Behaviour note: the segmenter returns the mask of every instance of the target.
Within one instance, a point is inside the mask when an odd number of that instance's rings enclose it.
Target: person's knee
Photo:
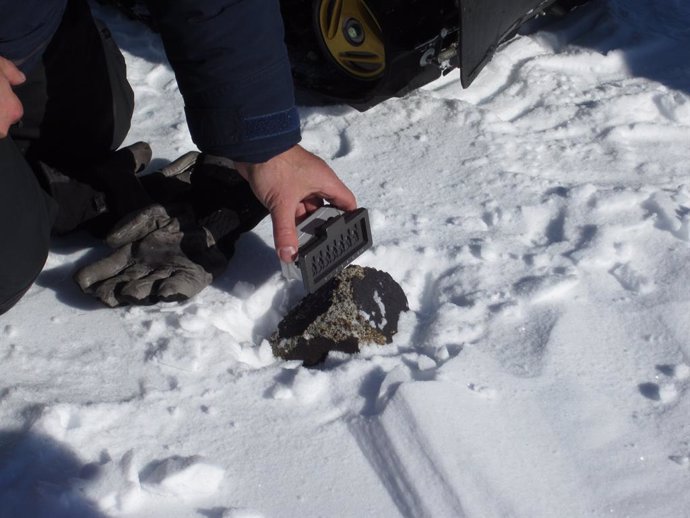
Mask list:
[[[3,251],[0,255],[0,315],[14,306],[35,281],[45,264],[49,251],[49,240],[43,236],[15,236],[10,240],[3,239]]]
[[[30,168],[17,149],[11,138],[0,139],[0,166],[4,172],[0,189],[0,309],[4,312],[15,303],[33,282],[43,268],[48,255],[52,222],[54,217],[54,204],[40,187]]]

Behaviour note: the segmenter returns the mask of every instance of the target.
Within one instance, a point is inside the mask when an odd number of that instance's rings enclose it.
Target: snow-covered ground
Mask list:
[[[690,13],[688,0],[602,0],[509,43],[466,91],[461,90],[457,72],[401,99],[392,99],[363,114],[347,107],[302,108],[304,144],[328,160],[371,213],[375,246],[357,262],[389,272],[404,288],[411,305],[393,345],[369,348],[356,357],[334,356],[321,368],[313,370],[273,359],[265,339],[302,292],[281,280],[267,221],[243,239],[226,275],[190,303],[107,310],[81,294],[70,279],[76,265],[105,252],[103,248],[83,254],[84,235],[57,241],[38,282],[16,307],[0,319],[0,517],[363,517],[690,517]],[[125,51],[138,103],[130,141],[149,140],[161,164],[192,148],[178,91],[157,39],[110,11],[104,12]]]

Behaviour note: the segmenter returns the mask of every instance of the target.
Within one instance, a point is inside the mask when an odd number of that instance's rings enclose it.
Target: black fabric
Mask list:
[[[150,205],[152,201],[136,174],[149,164],[151,157],[151,148],[147,143],[138,142],[111,153],[105,161],[93,167],[88,183],[77,180],[68,176],[40,161],[35,165],[34,172],[39,174],[39,180],[46,191],[57,202],[59,209],[53,228],[53,234],[65,234],[79,228],[84,228],[101,238],[113,224],[127,213]]]
[[[41,183],[44,189],[57,204],[58,209],[52,229],[52,233],[56,235],[62,235],[73,231],[87,221],[91,221],[106,213],[107,208],[105,194],[97,190],[89,184],[77,181],[65,175],[59,171],[39,161]]]
[[[6,312],[21,296],[33,282],[42,269],[48,254],[50,233],[56,208],[54,202],[45,194],[11,137],[0,139],[0,166],[2,182],[0,193],[0,314]]]
[[[96,25],[86,0],[70,0],[59,28],[43,55],[42,62],[28,74],[27,82],[15,90],[24,107],[25,113],[21,123],[12,128],[11,135],[24,148],[30,161],[40,160],[70,176],[83,179],[89,176],[92,166],[106,159],[110,152],[120,146],[129,129],[134,105],[134,95],[127,82],[124,59],[107,29]]]
[[[202,155],[195,165],[191,178],[192,192],[192,201],[197,218],[201,220],[209,219],[206,227],[210,229],[215,238],[219,248],[229,257],[234,253],[234,245],[241,234],[250,231],[264,219],[269,213],[263,204],[256,198],[249,184],[224,158]],[[233,232],[227,232],[223,230],[222,219],[214,221],[213,215],[217,210],[228,209],[237,215],[238,222]]]
[[[85,0],[70,0],[59,28],[43,54],[41,62],[28,73],[26,83],[15,89],[24,109],[22,121],[11,128],[10,136],[0,141],[0,314],[5,312],[15,304],[41,271],[48,253],[51,229],[57,214],[57,205],[41,187],[37,178],[43,178],[47,190],[46,166],[59,175],[88,183],[96,165],[112,157],[112,150],[120,145],[129,128],[133,109],[133,94],[126,81],[124,59],[106,31],[98,29]],[[86,196],[75,196],[69,202],[79,204],[93,202]],[[13,2],[13,9],[2,11],[5,16],[22,6]],[[74,211],[80,212],[80,207],[70,207]]]

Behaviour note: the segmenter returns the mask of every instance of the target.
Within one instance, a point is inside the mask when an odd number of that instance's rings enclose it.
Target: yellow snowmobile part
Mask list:
[[[385,68],[385,49],[380,25],[364,0],[318,0],[318,27],[324,43],[333,60],[347,73],[359,79],[375,79],[381,76]]]

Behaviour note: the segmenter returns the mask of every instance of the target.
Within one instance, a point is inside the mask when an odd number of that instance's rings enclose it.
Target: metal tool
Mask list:
[[[301,279],[308,293],[313,293],[331,279],[372,245],[371,232],[367,209],[360,208],[350,212],[345,212],[331,206],[324,206],[314,212],[297,226],[299,250],[297,259],[291,263],[282,263],[283,276],[288,279]]]

